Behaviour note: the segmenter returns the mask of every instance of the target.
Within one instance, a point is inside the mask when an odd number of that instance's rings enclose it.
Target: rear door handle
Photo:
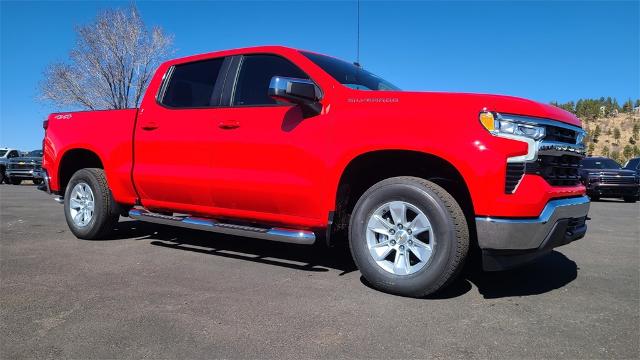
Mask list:
[[[142,125],[142,129],[148,131],[157,129],[160,126],[155,122],[147,122]]]
[[[219,123],[218,127],[225,130],[229,130],[238,128],[240,125],[239,121],[231,120],[227,120]]]

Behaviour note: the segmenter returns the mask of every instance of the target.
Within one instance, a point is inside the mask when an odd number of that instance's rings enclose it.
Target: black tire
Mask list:
[[[34,184],[34,185],[38,185],[42,184],[43,180],[41,179],[34,179],[32,180]]]
[[[23,182],[22,181],[21,179],[15,179],[9,178],[10,183],[14,185],[19,185]]]
[[[453,281],[462,268],[469,250],[469,229],[463,212],[456,200],[441,187],[429,181],[414,177],[394,177],[379,182],[366,191],[357,202],[350,221],[349,234],[350,249],[355,262],[364,277],[373,287],[386,292],[413,297],[423,297],[441,289]],[[412,274],[406,275],[397,275],[387,271],[378,265],[370,254],[366,241],[367,221],[374,211],[385,203],[398,200],[407,202],[415,206],[427,216],[432,225],[433,234],[438,240],[429,262],[423,268]]]
[[[4,167],[0,167],[0,184],[4,183],[6,178],[5,171]]]
[[[591,202],[592,201],[599,201],[600,199],[600,197],[596,195],[591,195],[589,197]]]
[[[623,197],[624,201],[628,203],[635,203],[638,199],[638,197],[634,196],[627,196]]]
[[[77,238],[90,240],[101,239],[106,237],[112,230],[118,221],[120,213],[119,206],[114,200],[110,190],[103,170],[98,168],[86,168],[78,171],[73,175],[66,188],[64,203],[65,218],[71,231]],[[81,182],[86,183],[90,188],[94,197],[94,212],[92,217],[86,226],[79,226],[75,224],[71,216],[70,207],[71,194],[74,187]]]

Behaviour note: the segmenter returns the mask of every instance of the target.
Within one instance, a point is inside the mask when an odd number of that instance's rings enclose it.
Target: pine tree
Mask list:
[[[619,140],[621,136],[620,130],[617,126],[614,130],[613,136],[615,140]]]
[[[621,162],[620,152],[617,150],[615,150],[611,152],[609,157],[616,161],[617,162]]]
[[[591,140],[595,143],[598,143],[600,134],[601,134],[601,129],[599,125],[596,125],[596,127],[593,134],[593,140]]]

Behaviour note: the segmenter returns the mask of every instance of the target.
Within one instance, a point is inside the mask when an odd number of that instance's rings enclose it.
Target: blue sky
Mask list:
[[[640,2],[553,1],[449,2],[421,1],[400,2],[366,1],[361,2],[361,62],[365,68],[389,80],[403,89],[494,93],[520,96],[544,102],[573,100],[582,97],[614,96],[621,100],[640,97]],[[356,55],[356,5],[355,1],[255,2],[156,2],[138,1],[137,5],[147,25],[158,25],[175,36],[176,56],[254,45],[279,44],[313,50],[353,61]],[[75,41],[74,26],[92,21],[100,9],[125,5],[129,2],[20,2],[0,1],[0,145],[29,150],[40,147],[43,134],[41,123],[49,112],[63,109],[37,101],[37,87],[45,67],[51,62],[65,60]]]

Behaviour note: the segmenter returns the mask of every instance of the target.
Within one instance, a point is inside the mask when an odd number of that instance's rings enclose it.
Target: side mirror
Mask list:
[[[322,93],[319,87],[313,81],[305,79],[274,76],[270,82],[268,95],[277,101],[285,102],[301,106],[304,116],[307,117],[318,115],[321,111],[322,106],[319,102],[322,98]]]

